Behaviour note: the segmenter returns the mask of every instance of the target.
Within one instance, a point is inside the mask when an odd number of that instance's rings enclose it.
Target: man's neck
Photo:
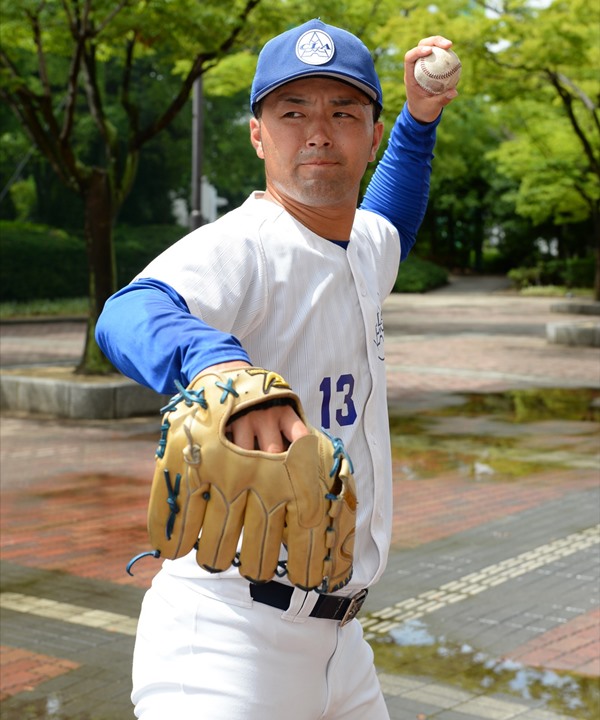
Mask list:
[[[289,198],[278,195],[267,189],[262,198],[273,202],[281,206],[293,217],[312,232],[326,239],[340,241],[349,241],[356,210],[356,204],[352,203],[331,207],[314,207],[295,202]]]

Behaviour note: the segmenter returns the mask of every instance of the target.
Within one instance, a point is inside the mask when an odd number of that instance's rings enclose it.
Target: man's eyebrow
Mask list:
[[[342,97],[344,98],[334,99],[331,102],[332,104],[340,106],[359,105],[368,105],[369,103],[365,98],[365,102],[361,102],[360,98],[352,97]]]
[[[280,103],[286,102],[295,104],[304,105],[309,104],[309,100],[304,98],[299,97],[290,95],[282,95],[278,97],[277,96],[276,101]]]
[[[329,101],[329,104],[340,107],[356,105],[368,105],[370,104],[366,98],[364,103],[357,98],[353,97],[341,97],[339,98],[334,98]],[[277,102],[282,103],[287,102],[304,106],[312,104],[308,98],[300,97],[293,95],[281,95],[277,100]]]

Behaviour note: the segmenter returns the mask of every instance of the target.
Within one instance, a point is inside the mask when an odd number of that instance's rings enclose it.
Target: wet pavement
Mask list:
[[[495,280],[466,279],[433,294],[392,296],[384,308],[389,395],[392,414],[395,506],[393,543],[388,570],[370,594],[361,619],[373,649],[392,720],[474,720],[592,718],[600,717],[600,497],[600,355],[597,348],[559,346],[546,342],[545,325],[556,320],[551,299],[519,297],[505,293]],[[152,559],[139,563],[133,579],[123,571],[128,558],[146,548],[145,513],[160,416],[108,421],[76,421],[3,413],[1,424],[2,501],[1,570],[1,715],[2,719],[119,720],[133,717],[129,700],[131,655],[139,603],[157,567]],[[44,364],[69,364],[77,360],[83,346],[83,324],[76,322],[0,326],[2,367]]]

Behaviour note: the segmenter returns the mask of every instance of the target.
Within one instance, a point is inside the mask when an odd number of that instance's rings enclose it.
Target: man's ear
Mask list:
[[[262,147],[262,138],[260,121],[256,118],[250,118],[250,139],[258,157],[264,160],[264,155]]]
[[[380,145],[383,138],[384,124],[380,121],[374,124],[373,140],[369,162],[373,162],[376,158],[378,149]]]

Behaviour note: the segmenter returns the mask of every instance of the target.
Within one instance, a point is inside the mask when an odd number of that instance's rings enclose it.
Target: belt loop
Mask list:
[[[316,601],[313,597],[316,593],[309,593],[298,588],[294,588],[290,600],[288,608],[282,613],[281,618],[287,622],[302,623],[306,621]]]

